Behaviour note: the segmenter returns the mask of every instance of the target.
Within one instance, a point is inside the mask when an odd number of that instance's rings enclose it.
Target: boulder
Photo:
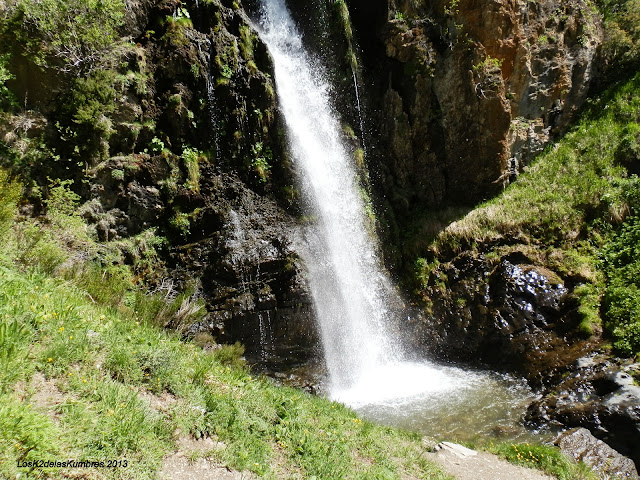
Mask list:
[[[563,279],[549,269],[537,266],[522,254],[512,253],[496,261],[470,252],[463,252],[450,263],[441,265],[429,280],[425,294],[430,302],[431,315],[408,327],[418,334],[412,335],[418,347],[423,341],[431,351],[452,360],[479,361],[495,368],[523,374],[533,386],[539,386],[589,351],[592,346],[579,332],[579,318],[576,314],[574,302]]]
[[[525,420],[531,426],[538,426],[551,423],[568,427],[586,427],[593,435],[638,464],[640,460],[640,388],[634,382],[631,372],[636,371],[636,365],[622,366],[605,358],[591,356],[576,362],[571,371],[566,373],[562,379],[542,392],[542,396],[529,407]]]
[[[561,449],[563,453],[573,458],[577,461],[581,461],[593,468],[599,475],[603,479],[615,478],[626,479],[639,479],[638,474],[635,466],[632,460],[622,455],[600,440],[595,437],[586,428],[576,428],[563,433],[555,440],[555,444]]]

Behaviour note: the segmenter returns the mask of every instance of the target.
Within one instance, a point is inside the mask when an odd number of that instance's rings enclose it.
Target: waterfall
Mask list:
[[[319,325],[332,390],[347,388],[372,371],[398,360],[402,353],[394,334],[390,331],[391,315],[387,303],[394,290],[380,267],[374,240],[367,233],[364,206],[352,160],[343,142],[340,125],[330,103],[330,90],[321,67],[313,62],[303,47],[300,36],[283,0],[264,0],[262,9],[260,33],[274,60],[276,85],[282,110],[287,124],[291,152],[300,178],[300,187],[314,220],[306,235],[302,255],[309,272],[309,281]]]
[[[359,121],[360,133],[362,142],[363,150],[366,154],[367,150],[365,140],[364,122],[363,117],[360,98],[359,90],[358,85],[358,81],[356,69],[352,67],[352,76],[353,80],[356,103],[357,110]]]
[[[290,152],[299,177],[299,184],[311,221],[298,248],[306,266],[329,375],[329,396],[380,422],[433,433],[427,426],[455,423],[470,411],[497,412],[492,421],[503,421],[530,391],[520,383],[481,372],[466,371],[456,367],[439,365],[426,361],[409,361],[393,328],[398,309],[389,306],[401,304],[380,264],[375,239],[368,233],[364,205],[354,167],[343,142],[340,125],[330,103],[331,90],[321,66],[307,53],[283,0],[262,0],[259,34],[267,46],[274,61],[276,86],[281,109],[287,125]],[[264,343],[269,341],[268,326],[261,317],[260,332]],[[459,425],[463,430],[468,427],[463,420]],[[445,423],[437,424],[439,418],[445,419]]]

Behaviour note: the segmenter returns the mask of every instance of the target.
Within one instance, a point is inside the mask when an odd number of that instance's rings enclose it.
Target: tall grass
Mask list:
[[[264,478],[418,478],[448,478],[430,463],[420,459],[424,452],[419,436],[367,423],[341,405],[288,388],[278,387],[267,379],[253,376],[244,365],[241,345],[223,346],[209,352],[181,339],[179,330],[206,315],[197,284],[189,292],[176,292],[169,281],[152,293],[137,286],[131,267],[124,264],[115,243],[100,244],[72,207],[68,211],[51,204],[47,218],[14,220],[20,189],[0,170],[0,211],[5,240],[0,246],[0,478],[85,478],[156,479],[163,457],[175,450],[179,436],[211,437],[224,444],[225,448],[201,454],[225,466],[252,472]],[[82,470],[70,468],[18,468],[17,461],[70,459],[97,461],[127,459],[127,468]],[[54,400],[42,400],[43,381]],[[68,185],[57,192],[60,198],[69,198]],[[138,252],[136,258],[153,262],[153,256]],[[157,241],[148,238],[135,244],[158,245]]]

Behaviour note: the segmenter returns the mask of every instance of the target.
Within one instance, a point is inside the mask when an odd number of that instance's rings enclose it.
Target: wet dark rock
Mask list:
[[[638,465],[640,461],[640,390],[631,374],[638,365],[619,365],[610,360],[593,356],[580,360],[570,372],[559,382],[543,392],[543,396],[529,407],[526,417],[527,422],[534,427],[550,423],[570,427],[583,427],[588,429],[593,435],[602,440],[619,452],[631,458]]]
[[[127,195],[129,204],[127,209],[130,219],[129,230],[133,235],[154,225],[156,220],[164,214],[164,206],[160,196],[160,192],[157,187],[151,185],[143,186],[134,180],[126,186]]]
[[[157,1],[155,0],[127,0],[126,5],[125,15],[121,29],[122,35],[129,35],[134,38],[139,36],[144,33],[149,23],[149,15]]]
[[[230,342],[239,341],[245,345],[245,354],[248,362],[275,369],[280,369],[303,362],[317,355],[318,340],[309,291],[301,262],[295,250],[297,230],[295,219],[278,207],[276,203],[249,190],[238,178],[231,175],[223,175],[212,183],[222,182],[225,187],[208,197],[202,212],[210,212],[210,218],[216,218],[214,223],[196,223],[193,229],[202,229],[199,240],[175,249],[171,254],[170,265],[173,276],[185,282],[194,277],[200,278],[210,314],[206,322],[194,325],[188,331],[189,335],[207,331],[219,341]]]
[[[155,266],[148,282],[168,282],[178,291],[199,284],[198,291],[206,300],[207,314],[201,322],[187,327],[187,334],[208,333],[218,342],[243,342],[249,362],[277,365],[300,362],[314,355],[318,343],[311,304],[302,264],[295,250],[297,228],[294,181],[287,154],[281,114],[278,109],[272,61],[243,9],[229,1],[132,0],[128,3],[122,31],[135,45],[123,60],[135,80],[118,95],[110,119],[114,133],[104,140],[103,148],[81,174],[88,178],[81,193],[85,201],[81,211],[102,241],[125,240],[151,228],[167,240],[158,251],[162,268]],[[185,147],[196,153],[198,169],[190,171],[183,154]]]
[[[615,478],[626,479],[639,479],[638,474],[635,466],[632,460],[620,454],[603,442],[594,437],[586,428],[577,428],[565,432],[556,439],[555,444],[567,455],[573,458],[577,461],[581,461],[593,468],[599,475],[603,479]]]
[[[550,270],[528,263],[526,257],[515,254],[494,262],[480,256],[463,253],[431,278],[426,293],[430,301],[431,316],[418,323],[418,341],[430,345],[431,351],[450,359],[485,363],[493,367],[525,375],[532,385],[542,385],[561,373],[565,368],[592,348],[591,344],[582,338],[578,330],[579,318],[576,314],[574,302],[561,278]]]

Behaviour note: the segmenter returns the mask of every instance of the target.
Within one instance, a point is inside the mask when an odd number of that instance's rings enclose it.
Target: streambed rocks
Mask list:
[[[417,343],[432,347],[431,351],[450,360],[485,364],[493,368],[524,375],[541,396],[528,407],[525,420],[531,428],[564,428],[583,427],[620,453],[640,464],[640,406],[639,365],[617,360],[599,352],[600,344],[599,331],[588,337],[580,330],[581,317],[573,290],[577,281],[574,277],[565,279],[516,250],[500,256],[493,252],[490,256],[468,251],[459,254],[451,262],[433,267],[422,295],[429,300],[429,317],[415,323]]]
[[[621,455],[606,444],[596,438],[586,428],[576,428],[565,432],[556,439],[555,444],[567,455],[592,467],[599,475],[603,479],[616,478],[637,480],[639,477],[636,468],[632,460]]]
[[[532,426],[554,424],[569,427],[585,427],[596,437],[640,464],[640,389],[636,380],[640,368],[639,364],[621,365],[602,356],[592,355],[581,359],[574,364],[561,381],[544,390],[543,396],[529,407],[525,420]],[[635,477],[631,476],[626,478],[637,478],[637,472]]]

